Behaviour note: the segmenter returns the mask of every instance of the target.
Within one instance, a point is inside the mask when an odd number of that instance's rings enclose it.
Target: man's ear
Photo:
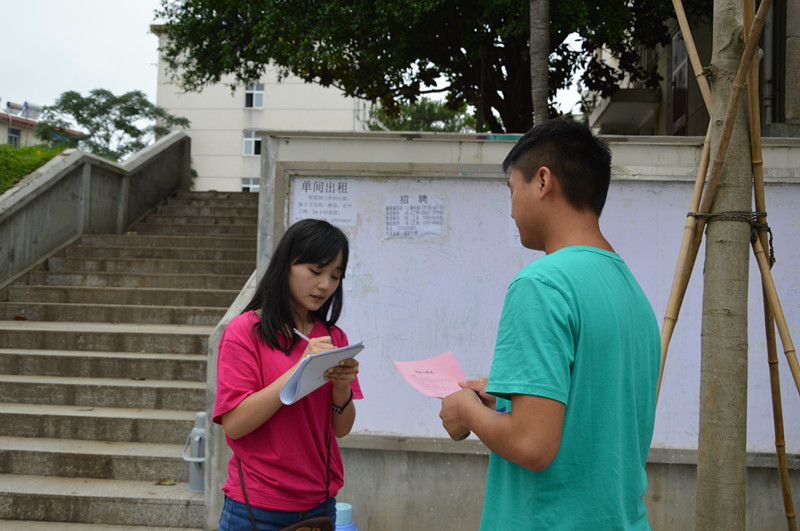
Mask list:
[[[541,199],[552,193],[556,184],[553,175],[547,166],[542,166],[538,169],[534,179],[535,179]]]

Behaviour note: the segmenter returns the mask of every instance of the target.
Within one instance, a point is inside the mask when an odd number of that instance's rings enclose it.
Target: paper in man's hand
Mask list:
[[[438,398],[442,398],[461,389],[457,382],[466,380],[464,373],[458,364],[452,352],[448,352],[425,360],[400,362],[393,361],[393,363],[405,380],[424,394]]]

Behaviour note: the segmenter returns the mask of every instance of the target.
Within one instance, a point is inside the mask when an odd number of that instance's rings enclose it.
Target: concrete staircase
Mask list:
[[[256,262],[257,193],[179,193],[120,235],[85,235],[9,286],[7,300],[0,303],[0,529],[30,530],[75,529],[202,529],[205,520],[204,493],[189,492],[189,465],[181,456],[197,412],[205,411],[207,338],[253,270]]]

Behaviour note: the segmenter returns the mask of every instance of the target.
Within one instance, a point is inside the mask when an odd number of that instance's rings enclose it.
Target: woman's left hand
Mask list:
[[[355,419],[355,404],[353,400],[353,391],[351,385],[356,378],[359,368],[359,363],[354,359],[347,359],[328,369],[325,374],[325,379],[332,383],[331,392],[331,397],[333,409],[331,413],[333,429],[337,439],[349,434]]]
[[[325,380],[332,382],[335,388],[349,388],[350,384],[355,380],[359,370],[359,362],[354,359],[347,359],[342,361],[339,365],[330,368],[324,373]]]

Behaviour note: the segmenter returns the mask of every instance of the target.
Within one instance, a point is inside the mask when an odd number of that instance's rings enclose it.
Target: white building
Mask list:
[[[218,85],[210,86],[199,92],[184,92],[170,81],[163,59],[159,53],[157,98],[155,103],[174,115],[188,118],[192,124],[186,131],[192,141],[192,167],[196,174],[193,183],[193,190],[243,191],[256,191],[260,174],[261,139],[253,134],[259,130],[332,131],[367,131],[369,102],[347,97],[338,89],[303,82],[300,78],[290,77],[278,82],[277,69],[270,67],[258,84],[237,87],[233,92],[227,84],[234,78],[226,78]],[[153,26],[151,30],[159,36],[161,48],[165,43],[166,35]]]
[[[26,101],[22,104],[11,102],[6,102],[6,108],[5,112],[0,112],[0,144],[8,144],[14,147],[22,147],[36,145],[43,142],[34,136],[34,129],[41,114],[42,108],[38,106],[30,105]]]

